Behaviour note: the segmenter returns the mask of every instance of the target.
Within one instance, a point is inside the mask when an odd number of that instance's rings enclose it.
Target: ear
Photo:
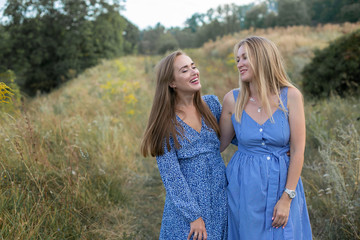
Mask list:
[[[170,83],[169,86],[169,87],[174,88],[176,88],[176,83],[175,85],[174,81]]]

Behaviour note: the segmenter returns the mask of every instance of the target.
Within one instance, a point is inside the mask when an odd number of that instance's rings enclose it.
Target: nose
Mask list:
[[[241,60],[240,59],[237,63],[237,68],[239,69],[242,65],[243,67],[243,64]]]
[[[195,75],[199,74],[199,70],[196,68],[194,69],[192,69],[192,74],[194,75],[197,74]]]

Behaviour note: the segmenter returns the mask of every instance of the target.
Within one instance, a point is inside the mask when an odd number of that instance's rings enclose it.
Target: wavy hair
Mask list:
[[[242,40],[234,46],[234,54],[236,59],[238,51],[241,46],[244,46],[245,51],[254,75],[252,83],[255,84],[259,101],[272,122],[274,121],[272,115],[271,104],[268,97],[271,94],[275,94],[279,100],[282,110],[286,113],[287,111],[280,97],[280,89],[283,87],[294,87],[290,81],[288,76],[286,73],[282,57],[276,45],[271,41],[263,37],[256,36],[252,36]],[[239,86],[240,90],[238,98],[235,105],[235,119],[240,123],[243,111],[250,97],[250,87],[249,82],[245,82],[241,81],[241,76],[239,71]]]
[[[176,91],[168,85],[174,81],[174,64],[176,57],[186,54],[179,50],[164,57],[158,64],[156,68],[156,89],[152,107],[146,129],[142,140],[141,149],[142,155],[146,157],[150,151],[150,156],[158,156],[164,154],[164,139],[165,141],[168,152],[171,148],[170,143],[170,138],[172,137],[175,144],[175,148],[179,149],[181,147],[177,138],[176,135],[183,137],[184,131],[182,127],[178,122],[176,118]],[[200,91],[197,91],[194,96],[194,104],[199,113],[203,116],[206,123],[210,127],[217,133],[218,137],[220,136],[220,130],[216,119],[207,105],[202,99]]]

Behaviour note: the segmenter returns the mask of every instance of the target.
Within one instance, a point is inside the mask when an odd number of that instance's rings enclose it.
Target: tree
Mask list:
[[[240,6],[236,6],[233,13],[239,21],[240,26],[240,29],[246,28],[247,21],[246,23],[245,21],[247,12],[253,8],[254,6],[253,2],[252,4]]]
[[[357,9],[357,4],[359,4],[359,0],[305,0],[307,6],[310,13],[310,17],[313,24],[324,23],[337,23],[350,20],[344,15],[347,12],[352,15],[353,10]],[[345,7],[353,4],[356,4],[351,7]]]
[[[277,25],[278,16],[273,12],[268,13],[265,17],[264,22],[265,22],[265,26],[266,28],[278,26]]]
[[[209,22],[211,22],[213,20],[214,16],[214,10],[215,9],[211,8],[206,12],[206,16]]]
[[[173,51],[179,48],[179,44],[176,39],[171,33],[167,32],[159,37],[157,44],[157,51],[155,51],[159,54],[164,54],[168,51]]]
[[[263,3],[259,5],[256,5],[248,11],[246,12],[245,19],[245,24],[246,28],[254,27],[255,28],[261,28],[265,27],[265,22],[264,20],[267,13],[267,7],[266,3]]]
[[[136,53],[138,50],[138,43],[140,39],[140,32],[138,28],[133,24],[125,18],[124,17],[124,21],[126,22],[126,26],[125,29],[123,33],[124,41],[124,52],[125,54],[129,54]]]
[[[224,30],[223,25],[217,20],[215,20],[211,22],[211,23],[203,25],[198,31],[196,35],[196,44],[199,46],[201,46],[206,42],[210,40],[217,40],[215,39],[219,36],[221,36],[224,34]]]
[[[140,40],[139,49],[140,53],[145,54],[156,54],[158,49],[159,49],[158,44],[159,37],[165,34],[165,27],[159,23],[153,28],[149,27],[148,29],[144,30],[140,33]]]
[[[310,24],[310,16],[308,15],[306,6],[304,2],[300,0],[279,0],[278,3],[278,10],[277,25],[282,26],[306,25]]]
[[[352,4],[346,5],[341,8],[339,15],[339,21],[342,22],[356,22],[360,21],[360,3],[354,3]]]
[[[225,4],[224,7],[225,16],[224,19],[225,19],[224,24],[225,31],[224,34],[234,33],[235,32],[240,31],[241,27],[241,25],[240,20],[236,14],[236,13],[238,9],[236,5],[234,4],[228,5],[230,4]]]
[[[196,33],[192,32],[190,28],[186,28],[182,29],[178,28],[172,28],[168,30],[175,38],[177,41],[179,45],[179,48],[183,49],[186,48],[195,48],[200,46],[196,44]]]
[[[302,72],[303,78],[303,87],[306,94],[319,98],[328,97],[331,93],[335,93],[341,96],[345,96],[351,94],[358,94],[360,89],[360,78],[359,80],[360,72],[360,29],[354,32],[338,39],[333,42],[326,48],[321,51],[316,51],[315,56],[309,64],[305,66]]]
[[[106,13],[100,14],[93,23],[94,27],[93,34],[95,41],[95,48],[97,53],[99,57],[104,58],[113,58],[119,56],[124,55],[124,39],[123,34],[126,28],[127,24],[124,18],[120,16],[118,12],[111,11]]]
[[[4,27],[5,26],[0,25],[0,59],[4,59],[7,57],[11,55],[10,49],[12,48],[11,44],[12,46],[13,41],[10,41],[11,37]],[[0,63],[0,73],[5,72],[9,67],[6,63],[2,63],[1,65]]]
[[[8,24],[0,29],[4,34],[0,35],[0,49],[6,47],[5,51],[0,54],[0,69],[11,69],[16,73],[18,83],[25,92],[33,96],[37,91],[48,92],[87,68],[97,63],[99,58],[109,58],[123,55],[125,47],[124,33],[126,26],[126,20],[117,13],[121,10],[120,0],[113,0],[111,5],[105,0],[80,0],[76,1],[64,0],[8,0],[6,4],[4,14],[9,20]],[[11,39],[10,43],[2,44],[6,39]],[[131,44],[127,51],[132,48]]]
[[[185,21],[185,25],[193,31],[191,32],[196,32],[201,25],[205,23],[204,20],[205,15],[197,13],[194,13],[190,18]]]

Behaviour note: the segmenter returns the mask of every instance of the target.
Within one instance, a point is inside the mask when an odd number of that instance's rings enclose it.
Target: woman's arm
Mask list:
[[[291,190],[295,190],[300,177],[304,161],[304,157],[306,134],[305,118],[304,109],[303,98],[301,92],[295,88],[289,87],[288,92],[288,107],[289,113],[290,135],[290,161],[287,178],[286,188]],[[273,215],[274,219],[273,224],[274,227],[286,226],[288,219],[291,201],[287,193],[284,192],[282,196],[276,205],[274,209],[274,213]]]
[[[305,148],[306,134],[305,116],[304,111],[303,99],[302,95],[298,89],[294,88],[289,88],[288,93],[289,125],[290,123],[290,163],[288,171],[288,175],[287,179],[286,188],[293,190],[295,190],[300,177],[303,165]]]
[[[172,139],[170,139],[171,150],[167,151],[166,144],[164,144],[164,154],[156,157],[157,162],[159,171],[166,191],[167,196],[173,203],[179,211],[188,221],[190,225],[190,230],[188,239],[193,233],[198,234],[206,239],[207,235],[205,225],[201,215],[201,210],[191,191],[185,178],[181,171],[178,158],[175,149],[174,143]]]
[[[235,100],[233,95],[233,91],[229,91],[224,97],[223,103],[223,107],[220,119],[220,130],[221,134],[220,141],[220,150],[221,152],[225,150],[230,143],[233,138],[234,138],[235,134],[231,118],[235,108]]]
[[[169,152],[165,146],[164,148],[165,154],[156,157],[158,168],[168,197],[188,221],[191,222],[201,217],[201,211],[199,206],[194,197],[182,172],[180,168],[179,162],[172,139],[170,139],[171,148]]]

